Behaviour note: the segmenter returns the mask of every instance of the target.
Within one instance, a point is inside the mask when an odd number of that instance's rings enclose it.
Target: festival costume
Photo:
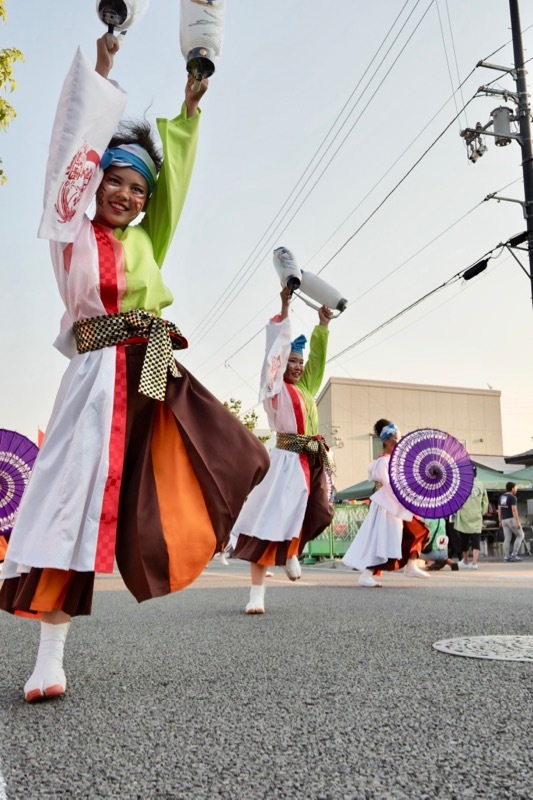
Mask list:
[[[185,106],[177,119],[157,121],[165,161],[141,224],[115,230],[91,221],[85,213],[104,175],[99,160],[117,127],[125,107],[125,95],[117,85],[97,74],[79,50],[63,87],[53,131],[47,171],[44,212],[38,235],[49,240],[58,287],[66,309],[56,347],[71,359],[60,386],[46,435],[20,506],[4,562],[0,608],[33,616],[58,608],[71,615],[90,613],[95,572],[112,572],[115,558],[127,586],[139,602],[182,589],[199,575],[215,552],[222,549],[246,496],[266,472],[269,460],[264,446],[172,357],[172,350],[188,346],[178,330],[160,319],[161,309],[172,303],[172,295],[162,280],[161,267],[179,219],[188,188],[196,150],[199,114],[188,119]]]
[[[283,378],[291,350],[291,327],[289,319],[275,317],[266,327],[266,352],[262,370],[260,397],[266,411],[270,428],[278,432],[276,447],[272,449],[270,467],[265,478],[250,494],[233,528],[231,538],[235,557],[265,566],[284,566],[289,558],[302,553],[306,543],[315,538],[329,525],[333,517],[326,475],[327,454],[325,446],[318,435],[318,412],[314,398],[320,387],[324,373],[328,335],[328,328],[319,325],[314,328],[310,341],[310,353],[301,378],[293,385],[286,383]]]
[[[371,498],[370,509],[357,534],[342,560],[347,566],[360,570],[376,568],[386,571],[395,571],[405,566],[408,560],[414,556],[419,557],[428,533],[426,525],[403,506],[396,497],[390,485],[388,469],[390,454],[382,454],[369,466],[368,479],[381,485]]]
[[[434,519],[424,518],[424,521],[428,528],[429,532],[429,540],[420,555],[424,561],[446,562],[448,558],[448,537],[446,533],[446,522],[444,518],[440,518]]]

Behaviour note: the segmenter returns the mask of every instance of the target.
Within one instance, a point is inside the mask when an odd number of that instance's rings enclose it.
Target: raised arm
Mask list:
[[[313,396],[317,394],[320,388],[324,375],[329,332],[328,328],[332,312],[323,305],[318,311],[319,321],[319,325],[315,326],[311,336],[309,356],[305,365],[304,371],[298,383],[306,389]]]
[[[199,104],[201,99],[208,89],[209,82],[207,78],[201,80],[199,85],[197,88],[197,81],[190,73],[187,78],[187,81],[185,89],[185,105],[187,109],[187,117],[192,117],[196,115],[199,109]]]
[[[119,42],[117,37],[113,37],[111,46],[109,45],[108,34],[105,34],[96,41],[97,56],[95,70],[99,75],[106,79],[107,79],[114,63],[114,55],[119,51]]]
[[[78,49],[61,91],[52,133],[46,172],[43,215],[39,229],[39,237],[65,243],[74,241],[79,226],[102,178],[100,159],[118,125],[126,107],[126,95],[117,84],[107,79],[113,63],[114,56],[118,49],[118,42],[114,43],[111,49],[106,48],[105,35],[97,41],[97,61],[94,69],[82,52]]]
[[[163,164],[154,190],[148,202],[145,216],[141,224],[147,232],[152,242],[154,257],[157,263],[161,267],[175,232],[185,201],[193,169],[197,147],[200,112],[198,104],[208,85],[207,80],[202,81],[200,88],[196,93],[193,89],[194,79],[188,76],[185,92],[185,98],[180,114],[172,120],[158,119],[157,124],[163,150]]]
[[[274,398],[281,390],[283,383],[283,378],[290,352],[291,334],[291,326],[289,316],[289,309],[291,292],[285,288],[280,292],[281,302],[281,312],[270,320],[266,327],[266,340],[265,355],[262,368],[259,398],[260,402]]]

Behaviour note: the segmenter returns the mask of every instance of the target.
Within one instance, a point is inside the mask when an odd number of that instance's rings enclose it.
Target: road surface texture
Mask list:
[[[357,588],[357,574],[340,565],[303,567],[303,579],[292,585],[278,568],[268,584],[265,616],[244,615],[248,592],[248,565],[211,563],[193,587],[174,596],[137,605],[117,576],[99,579],[92,617],[74,620],[67,642],[65,664],[69,684],[65,698],[30,706],[23,701],[21,688],[32,669],[38,635],[37,623],[0,614],[0,799],[24,800],[116,798],[122,800],[340,800],[464,798],[512,800],[533,798],[531,740],[533,664],[473,659],[447,655],[431,648],[434,641],[463,635],[533,634],[533,562],[529,557],[520,564],[483,563],[477,572],[442,570],[426,581],[385,575],[383,589]]]

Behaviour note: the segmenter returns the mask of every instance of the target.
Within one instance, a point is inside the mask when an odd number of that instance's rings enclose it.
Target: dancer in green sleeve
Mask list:
[[[207,80],[196,91],[193,77],[188,77],[182,111],[174,120],[157,120],[163,152],[162,160],[147,124],[135,124],[113,136],[125,108],[125,93],[108,78],[118,46],[116,38],[109,48],[106,34],[97,43],[96,70],[79,50],[62,90],[52,136],[46,179],[44,210],[39,235],[49,240],[57,284],[66,309],[56,346],[70,359],[33,472],[19,509],[3,566],[0,607],[8,612],[41,619],[41,640],[34,672],[24,687],[27,702],[63,695],[66,688],[63,647],[72,616],[90,614],[95,572],[112,572],[115,560],[128,588],[139,602],[180,590],[196,579],[215,552],[222,550],[246,496],[268,470],[268,456],[263,445],[175,360],[172,351],[188,345],[178,328],[160,316],[173,299],[160,271],[182,211],[194,163],[200,113],[197,105],[207,88]],[[92,220],[86,212],[94,198],[97,210]],[[141,224],[131,225],[144,212]]]
[[[267,340],[261,380],[260,397],[264,404],[270,427],[277,432],[276,446],[271,453],[271,466],[265,479],[253,491],[244,506],[233,528],[231,539],[235,557],[251,563],[251,582],[250,599],[245,609],[248,614],[264,614],[265,579],[268,566],[283,566],[290,580],[296,580],[302,575],[298,557],[307,542],[317,537],[332,520],[333,512],[329,499],[330,491],[327,479],[330,463],[325,442],[318,433],[319,425],[315,396],[319,391],[324,373],[331,311],[323,306],[318,310],[319,323],[312,332],[309,357],[305,365],[303,355],[306,339],[302,335],[292,341],[289,311],[291,291],[285,287],[281,293],[281,313],[273,318],[266,327]]]

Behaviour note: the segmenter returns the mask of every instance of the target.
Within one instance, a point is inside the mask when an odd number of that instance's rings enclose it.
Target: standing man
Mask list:
[[[477,569],[480,549],[481,532],[483,524],[483,516],[487,512],[489,503],[487,493],[483,484],[477,477],[477,471],[474,465],[474,481],[470,495],[464,504],[455,515],[454,529],[460,534],[463,559],[459,563],[459,568],[466,568]],[[472,549],[472,563],[468,561],[469,549]]]
[[[517,503],[517,485],[511,481],[506,484],[506,493],[500,496],[498,508],[498,519],[504,533],[504,562],[517,562],[522,560],[518,555],[520,547],[524,538],[524,534],[518,514]],[[513,533],[515,536],[514,546],[511,554],[511,545]]]

